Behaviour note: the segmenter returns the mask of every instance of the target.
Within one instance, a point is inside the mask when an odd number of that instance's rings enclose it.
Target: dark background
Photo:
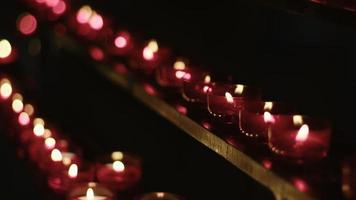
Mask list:
[[[223,76],[228,75],[239,82],[255,85],[262,88],[266,99],[286,101],[296,105],[303,113],[330,118],[336,130],[333,136],[332,147],[346,153],[353,151],[356,137],[353,133],[353,117],[347,117],[356,112],[355,99],[356,73],[355,66],[355,30],[351,24],[337,23],[343,19],[331,20],[308,13],[296,13],[286,10],[247,1],[223,1],[196,3],[186,0],[174,2],[128,1],[107,1],[80,1],[89,3],[116,22],[118,27],[126,27],[148,39],[156,38],[168,47],[172,47],[177,55],[188,57],[196,64]],[[49,35],[49,26],[41,26],[36,34],[42,43],[41,55],[32,57],[24,53],[18,62],[3,69],[12,74],[27,97],[36,102],[42,115],[73,138],[83,148],[85,156],[89,159],[115,149],[128,150],[142,155],[144,162],[144,177],[139,189],[141,191],[165,190],[179,193],[193,199],[228,199],[232,197],[250,199],[267,199],[269,194],[259,185],[225,161],[136,101],[123,91],[109,83],[89,67],[90,63],[53,48]],[[1,136],[0,145],[4,155],[3,176],[7,186],[0,189],[6,194],[13,195],[15,199],[27,198],[36,199],[44,198],[41,185],[34,177],[33,173],[24,161],[16,159],[16,151],[12,144]],[[21,50],[25,52],[29,41],[16,33],[15,22],[18,15],[26,10],[19,2],[15,1],[0,7],[0,37],[7,38]]]

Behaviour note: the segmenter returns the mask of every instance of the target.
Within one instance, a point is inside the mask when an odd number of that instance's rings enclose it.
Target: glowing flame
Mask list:
[[[204,79],[204,83],[206,83],[206,84],[211,82],[211,78],[210,75],[206,75]]]
[[[22,101],[23,99],[21,95],[20,94],[16,94],[13,96],[12,107],[13,111],[17,113],[20,113],[23,109],[24,106]]]
[[[264,116],[264,122],[267,123],[275,123],[275,120],[273,116],[270,112],[266,111],[265,110],[264,114],[263,118]]]
[[[95,199],[95,195],[93,189],[92,188],[88,188],[86,192],[86,199],[89,200],[94,200]]]
[[[53,149],[54,148],[56,144],[56,140],[54,138],[50,137],[49,137],[45,139],[45,145],[47,149]]]
[[[234,103],[234,101],[232,96],[229,92],[225,92],[225,97],[228,103]]]
[[[100,30],[103,27],[104,23],[103,19],[101,15],[96,13],[95,11],[90,18],[89,21],[89,23],[90,27],[96,30]]]
[[[159,49],[158,44],[156,40],[150,40],[147,46],[153,53],[156,53],[158,50]]]
[[[144,48],[142,53],[145,60],[153,60],[154,58],[154,52],[148,47],[146,47]]]
[[[156,195],[158,198],[164,198],[165,194],[166,193],[161,192],[157,192]]]
[[[113,161],[118,160],[122,160],[123,158],[123,153],[119,151],[114,151],[116,152],[112,152],[111,156],[112,160],[115,160]]]
[[[267,111],[271,111],[273,107],[273,102],[265,102],[264,106],[264,110]]]
[[[18,20],[18,24],[17,22],[18,29],[21,33],[25,35],[29,35],[35,32],[35,31],[37,27],[37,21],[35,17],[33,15],[29,14],[25,14],[21,16],[20,17]]]
[[[303,119],[301,115],[294,115],[293,118],[293,124],[297,126],[299,126],[303,124]]]
[[[59,2],[61,0],[46,0],[46,4],[48,7],[52,7],[56,6]]]
[[[12,87],[10,81],[7,79],[2,79],[0,82],[0,94],[3,99],[6,99],[10,97],[12,93]],[[0,45],[0,56],[1,54],[1,43]]]
[[[59,15],[63,14],[65,12],[66,8],[67,7],[65,2],[63,1],[59,1],[57,5],[53,7],[52,8],[53,13]]]
[[[206,93],[209,91],[210,87],[208,86],[204,86],[203,88],[203,92]]]
[[[115,39],[114,43],[117,48],[122,48],[126,47],[128,42],[127,39],[123,36],[119,36]]]
[[[117,172],[121,172],[125,170],[125,166],[124,166],[123,162],[119,161],[114,161],[112,166],[113,170]]]
[[[30,123],[30,119],[28,114],[25,112],[21,112],[18,117],[18,121],[20,125],[24,126],[29,124]]]
[[[24,106],[24,110],[29,116],[33,115],[34,111],[34,109],[32,105],[31,104],[27,104]]]
[[[175,75],[177,79],[181,79],[185,76],[186,72],[182,71],[177,71],[176,70]]]
[[[174,69],[177,70],[185,70],[186,66],[184,62],[180,60],[177,60],[174,64]]]
[[[83,5],[77,13],[77,14],[76,18],[79,23],[83,24],[88,23],[93,12],[93,11],[90,6],[86,5],[84,7]]]
[[[44,121],[42,119],[36,118],[34,121],[34,125],[33,132],[36,136],[40,137],[44,135],[45,131],[44,124]],[[43,123],[41,123],[42,121]]]
[[[75,164],[71,164],[68,170],[68,176],[71,178],[76,178],[78,174],[78,166]]]
[[[62,153],[57,149],[53,149],[51,153],[51,157],[52,161],[53,161],[57,162],[62,161],[63,157],[62,159]]]
[[[74,153],[69,152],[66,152],[62,153],[62,163],[66,166],[70,166],[68,165],[72,164],[72,160],[74,159],[75,155]]]
[[[242,95],[240,94],[242,94],[244,89],[244,85],[237,84],[235,89],[234,92],[236,94]]]
[[[43,138],[47,139],[48,138],[52,136],[52,133],[49,129],[45,129],[44,131]]]
[[[187,72],[186,72],[183,77],[183,79],[188,80],[192,79],[191,78],[191,74]]]
[[[309,129],[308,125],[304,124],[305,125],[302,125],[297,134],[295,140],[298,142],[302,142],[306,141],[306,140],[308,137],[309,133]]]
[[[4,39],[0,40],[0,58],[5,58],[9,56],[10,56],[11,52],[12,52],[12,48],[10,42],[8,40]]]

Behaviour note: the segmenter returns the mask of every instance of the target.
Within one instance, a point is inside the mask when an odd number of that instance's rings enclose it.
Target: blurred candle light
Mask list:
[[[44,119],[39,118],[35,118],[33,124],[34,124],[33,131],[34,135],[37,135],[35,136],[40,137],[44,135],[45,131],[44,124],[45,124],[43,120]]]
[[[58,162],[62,161],[63,157],[62,158],[62,153],[57,149],[53,149],[51,152],[51,157],[52,161],[57,162]]]
[[[53,13],[59,15],[63,14],[66,10],[66,3],[63,1],[61,0],[57,3],[58,4],[53,7],[52,8]]]
[[[50,150],[54,148],[56,144],[56,140],[54,138],[50,137],[49,137],[45,139],[45,145],[48,150]]]
[[[12,49],[11,45],[9,41],[5,39],[1,39],[0,42],[0,58],[3,59],[9,57],[12,51]]]
[[[85,5],[81,7],[77,13],[76,18],[79,23],[84,24],[89,22],[90,18],[92,15],[93,11],[90,6],[86,5]]]
[[[90,25],[92,29],[96,30],[100,30],[103,27],[104,23],[102,16],[99,14],[98,14],[94,11],[92,15],[89,20],[89,25]]]
[[[23,109],[24,105],[23,104],[23,99],[22,95],[21,95],[17,93],[15,95],[14,93],[12,104],[12,108],[15,113],[20,113]]]
[[[25,35],[29,35],[35,32],[35,31],[37,27],[37,22],[36,18],[32,15],[28,13],[25,13],[20,16],[17,21],[17,27],[20,32]]]
[[[5,78],[0,81],[0,95],[3,99],[7,99],[11,96],[12,92],[12,87],[11,82],[7,79]],[[0,43],[0,49],[1,47],[1,41]],[[1,48],[0,51],[1,53]]]
[[[20,125],[25,126],[29,124],[30,123],[30,119],[29,115],[25,112],[21,112],[18,117],[18,121]]]

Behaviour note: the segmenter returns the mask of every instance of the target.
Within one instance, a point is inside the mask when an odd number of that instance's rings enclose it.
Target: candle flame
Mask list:
[[[157,192],[156,195],[158,198],[164,198],[165,194],[166,193],[161,192]]]
[[[45,145],[47,149],[53,149],[54,148],[56,144],[56,140],[54,138],[50,137],[49,137],[45,139]]]
[[[297,134],[295,140],[298,142],[304,142],[308,137],[309,133],[309,129],[308,125],[304,124],[305,125],[302,125]]]
[[[2,79],[0,82],[0,94],[3,99],[6,99],[10,97],[12,93],[12,87],[11,82],[7,79]]]
[[[267,109],[267,111],[271,111],[273,107],[273,102],[265,102],[264,107],[265,112]]]
[[[18,122],[21,123],[19,124],[24,126],[29,124],[30,123],[30,119],[29,115],[25,112],[21,112],[18,117]]]
[[[270,112],[266,111],[264,113],[264,122],[267,123],[275,123],[275,120],[273,116]]]
[[[210,87],[208,86],[204,86],[203,88],[203,92],[206,93],[209,91]]]
[[[62,161],[62,153],[57,149],[53,149],[51,153],[51,157],[52,161],[53,161],[57,162]]]
[[[225,92],[225,97],[228,103],[234,103],[234,101],[232,96],[229,92]]]
[[[71,178],[76,178],[78,174],[78,166],[75,164],[71,164],[68,170],[68,176]]]
[[[12,49],[11,45],[9,41],[5,39],[1,39],[3,40],[0,40],[0,58],[5,58],[9,56],[10,56]]]
[[[95,198],[94,190],[92,188],[88,188],[86,192],[86,199],[89,200],[94,200]]]
[[[303,124],[303,119],[301,115],[294,115],[293,118],[293,124],[297,126],[299,126]]]
[[[45,129],[44,131],[43,138],[46,138],[44,139],[51,137],[52,136],[52,132],[48,129]]]
[[[116,161],[117,160],[122,160],[123,158],[123,153],[120,151],[114,151],[116,152],[112,152],[111,156],[112,160]]]
[[[182,79],[186,74],[186,72],[182,71],[177,71],[176,70],[175,75],[177,79]]]
[[[123,162],[119,161],[114,161],[112,166],[114,171],[119,172],[121,172],[125,170],[125,164],[124,166]]]
[[[19,113],[23,110],[24,105],[23,104],[23,98],[21,94],[16,93],[15,95],[14,93],[12,104],[12,108],[14,112]]]
[[[75,156],[76,155],[70,152],[65,152],[63,153],[62,154],[62,163],[66,166],[70,166],[68,165],[72,164],[72,160]]]
[[[149,47],[145,47],[143,50],[142,54],[144,58],[144,59],[149,60],[153,60],[154,58],[154,53]]]
[[[77,16],[76,17],[78,22],[82,24],[84,24],[88,22],[89,22],[89,20],[92,15],[93,11],[90,6],[86,5],[85,5],[81,7],[77,13]]]
[[[156,53],[158,50],[159,49],[158,44],[156,40],[150,40],[148,43],[147,47],[154,53]]]
[[[35,124],[34,128],[33,129],[34,134],[39,137],[43,136],[45,132],[45,128],[44,128],[43,124]]]
[[[24,110],[29,116],[33,115],[34,111],[34,109],[32,105],[31,104],[27,104],[24,106]]]
[[[204,79],[204,83],[210,83],[211,82],[211,78],[210,75],[206,75]]]
[[[185,70],[186,66],[184,62],[180,60],[177,60],[174,64],[174,69],[177,70]]]
[[[242,94],[244,89],[244,85],[238,84],[237,84],[235,89],[234,92],[236,94],[242,95],[240,94]]]

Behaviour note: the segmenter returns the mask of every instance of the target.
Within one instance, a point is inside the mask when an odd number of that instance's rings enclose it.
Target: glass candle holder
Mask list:
[[[241,133],[248,138],[255,139],[265,142],[267,142],[268,128],[269,123],[273,123],[274,117],[278,116],[279,118],[295,113],[294,107],[290,105],[278,102],[260,101],[254,101],[252,102],[246,102],[243,107],[239,112],[238,125]]]
[[[48,185],[50,189],[51,189],[56,193],[63,194],[69,190],[72,186],[76,184],[89,182],[93,180],[94,176],[95,166],[88,164],[82,164],[78,166],[77,164],[71,164],[68,168],[61,171],[55,172],[52,173],[48,175]]]
[[[70,167],[71,164],[75,164],[80,165],[81,163],[81,159],[79,155],[73,151],[61,151],[58,149],[54,148],[53,150],[52,148],[50,155],[45,156],[39,160],[37,164],[38,164],[39,170],[46,174],[52,174],[60,172],[66,170]]]
[[[184,200],[184,198],[176,194],[165,192],[149,192],[151,193],[146,193],[138,196],[138,197],[135,198],[135,200]]]
[[[159,47],[158,43],[156,40],[152,39],[147,42],[140,48],[133,52],[133,53],[130,57],[130,58],[129,62],[131,67],[136,70],[142,72],[146,74],[152,74],[157,67],[162,64],[166,62],[169,57],[170,53],[170,52],[167,48],[163,48]]]
[[[205,75],[209,74],[197,68],[191,68],[188,63],[188,62],[182,59],[178,59],[173,63],[169,62],[169,63],[158,66],[155,72],[156,72],[156,79],[157,83],[163,87],[180,87],[182,86],[184,81],[195,81],[195,82],[204,80]]]
[[[111,189],[115,191],[120,191],[125,190],[133,186],[138,183],[141,178],[142,171],[141,166],[141,161],[138,157],[126,152],[116,151],[111,153],[111,154],[100,159],[98,165],[97,163],[96,177],[99,182],[105,184]]]
[[[245,102],[250,101],[256,101],[261,99],[261,94],[260,90],[254,87],[238,84],[231,84],[213,83],[211,87],[208,91],[207,98],[207,107],[210,114],[215,117],[222,119],[226,123],[233,123],[238,115],[238,111],[241,110]]]
[[[269,123],[268,132],[268,146],[272,152],[284,158],[288,158],[300,164],[316,161],[326,156],[328,151],[331,132],[331,126],[328,121],[322,119],[309,117],[300,115],[277,116],[271,115],[271,123]]]
[[[182,96],[186,101],[194,103],[200,103],[204,105],[206,105],[207,99],[207,94],[211,87],[212,86],[211,81],[211,76],[207,73],[202,76],[203,78],[199,80],[189,80],[183,81]]]
[[[87,183],[79,184],[72,187],[69,192],[67,196],[67,200],[114,200],[116,199],[113,192],[111,190],[104,186],[95,182],[89,182]]]

